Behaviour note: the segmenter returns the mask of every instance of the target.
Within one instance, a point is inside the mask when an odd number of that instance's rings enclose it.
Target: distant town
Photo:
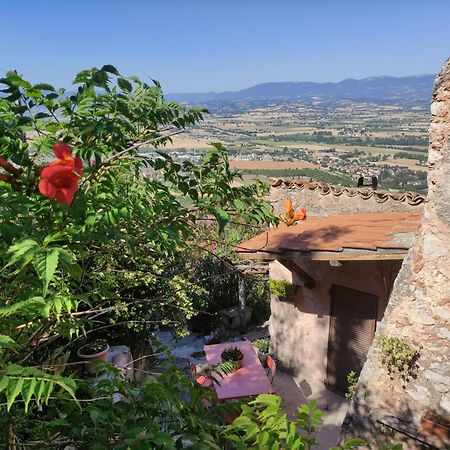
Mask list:
[[[307,178],[347,186],[356,186],[360,177],[378,177],[378,188],[388,190],[426,192],[428,138],[427,133],[430,117],[427,107],[421,103],[384,102],[380,103],[347,100],[317,99],[308,100],[292,100],[257,102],[244,101],[216,103],[202,125],[173,138],[173,144],[165,148],[178,160],[198,160],[210,142],[222,142],[229,150],[232,167],[241,171],[244,178]]]

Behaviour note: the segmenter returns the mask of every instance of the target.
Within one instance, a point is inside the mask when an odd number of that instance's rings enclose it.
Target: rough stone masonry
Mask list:
[[[385,315],[376,334],[400,337],[414,347],[420,349],[415,377],[404,385],[398,377],[391,378],[380,364],[376,344],[372,345],[358,383],[355,395],[343,425],[341,437],[359,436],[369,441],[369,448],[379,448],[380,442],[403,442],[404,449],[423,448],[423,442],[431,443],[437,448],[450,448],[445,439],[427,434],[421,420],[426,411],[434,411],[444,420],[450,418],[450,58],[444,65],[435,82],[432,98],[429,153],[428,196],[424,211],[422,229],[402,266],[394,286]]]

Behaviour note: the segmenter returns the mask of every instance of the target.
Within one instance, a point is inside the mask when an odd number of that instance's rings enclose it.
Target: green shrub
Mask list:
[[[323,412],[317,409],[317,402],[313,400],[308,403],[299,406],[294,421],[290,420],[281,406],[281,397],[270,394],[261,394],[255,399],[242,406],[242,414],[223,430],[223,435],[236,449],[243,450],[251,448],[264,449],[309,449],[319,444],[316,435],[322,423]],[[344,450],[356,449],[363,445],[367,445],[365,441],[358,439],[347,440],[341,445],[330,450]]]
[[[348,373],[347,377],[348,387],[347,392],[345,395],[347,399],[351,399],[354,395],[356,390],[356,385],[358,381],[359,377],[357,373],[354,371],[352,371]]]
[[[273,279],[275,280],[269,280],[269,289],[271,293],[279,297],[284,298],[292,298],[296,291],[296,285],[289,282],[285,280]]]
[[[269,338],[260,338],[262,339],[258,339],[252,342],[253,345],[260,353],[267,354],[269,353],[269,349],[270,343]]]
[[[180,256],[190,268],[189,272],[204,292],[193,300],[194,309],[200,313],[189,321],[189,326],[192,331],[202,333],[207,333],[216,328],[219,323],[218,311],[239,305],[239,279],[241,275],[236,267],[236,257],[234,248],[245,239],[249,239],[262,230],[258,227],[250,227],[233,223],[220,235],[215,228],[208,224],[199,225],[195,230],[195,241],[203,244],[200,249],[190,249]],[[266,277],[259,275],[244,275],[246,305],[253,309],[252,322],[258,324],[265,322],[270,316],[270,297]],[[205,248],[210,251],[205,252]]]

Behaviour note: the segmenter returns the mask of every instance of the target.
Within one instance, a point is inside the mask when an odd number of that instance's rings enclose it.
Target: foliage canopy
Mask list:
[[[81,433],[90,433],[100,423],[105,442],[125,443],[139,435],[145,426],[148,432],[142,439],[145,443],[173,440],[175,433],[185,434],[194,425],[144,425],[136,403],[134,414],[125,404],[105,411],[105,402],[111,406],[111,392],[121,392],[127,398],[144,399],[146,392],[166,397],[175,407],[175,389],[169,388],[164,377],[139,389],[114,376],[105,385],[108,395],[101,395],[102,386],[89,394],[91,387],[82,380],[73,353],[88,337],[110,332],[122,326],[147,333],[156,326],[181,324],[194,314],[193,301],[202,289],[176,265],[177,255],[197,243],[192,230],[197,223],[215,221],[221,233],[230,220],[256,224],[272,219],[270,208],[260,198],[266,189],[262,184],[236,185],[237,174],[230,170],[226,150],[219,144],[212,144],[212,150],[204,155],[200,164],[175,162],[162,148],[175,134],[200,121],[206,111],[200,108],[187,109],[177,103],[165,102],[159,82],[149,84],[134,77],[124,77],[111,64],[82,71],[75,76],[73,91],[65,91],[44,83],[32,84],[12,70],[0,81],[3,94],[0,98],[0,251],[1,266],[0,303],[0,408],[7,412],[3,429],[13,441],[20,430],[20,411],[29,412],[41,428],[41,435],[52,443],[52,425],[64,431],[63,417],[70,422],[84,424]],[[69,185],[73,196],[58,197],[41,188],[43,178],[62,190],[76,169],[76,182]],[[153,418],[168,415],[160,401],[147,414]],[[68,434],[67,439],[80,443],[91,442],[92,436]],[[49,167],[56,168],[58,178],[47,177]],[[45,420],[35,415],[44,406]],[[212,439],[204,436],[195,441],[208,442]],[[57,159],[49,163],[52,148]],[[190,422],[197,413],[185,418]],[[60,150],[64,142],[65,156]]]

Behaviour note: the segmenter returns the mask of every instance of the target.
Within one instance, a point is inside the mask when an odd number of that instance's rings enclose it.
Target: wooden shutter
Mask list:
[[[373,295],[340,286],[333,286],[331,290],[331,303],[329,337],[327,361],[327,374],[326,383],[329,387],[342,393],[346,392],[348,387],[347,376],[349,372],[354,371],[359,374],[366,360],[369,347],[372,343],[375,329],[378,298]]]

